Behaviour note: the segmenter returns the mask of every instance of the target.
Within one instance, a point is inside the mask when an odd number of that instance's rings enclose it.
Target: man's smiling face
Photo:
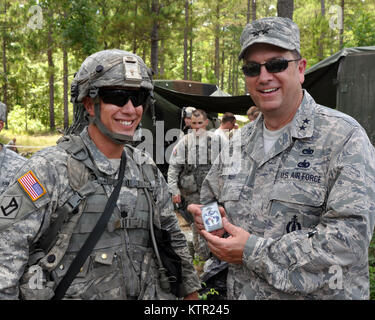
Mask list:
[[[306,59],[302,59],[296,62],[289,62],[287,70],[276,73],[270,73],[265,66],[261,66],[260,75],[251,77],[246,76],[245,80],[247,88],[254,102],[264,114],[271,113],[278,113],[281,111],[288,113],[298,108],[300,102],[298,98],[301,94],[301,85],[304,80],[304,74],[306,63]],[[289,60],[296,59],[290,51],[268,44],[259,43],[252,45],[245,56],[244,63],[254,62],[262,64],[273,59],[282,58]]]

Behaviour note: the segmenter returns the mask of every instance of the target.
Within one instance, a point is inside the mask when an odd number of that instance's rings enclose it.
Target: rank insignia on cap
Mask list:
[[[42,184],[39,181],[31,170],[24,175],[18,179],[19,184],[20,184],[30,197],[33,201],[35,201],[41,197],[46,193],[46,191]]]

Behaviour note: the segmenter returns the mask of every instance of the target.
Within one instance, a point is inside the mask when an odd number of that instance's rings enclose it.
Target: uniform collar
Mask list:
[[[315,102],[309,93],[305,90],[303,90],[303,99],[293,119],[289,125],[289,127],[275,143],[267,155],[264,154],[263,133],[263,123],[264,119],[262,115],[254,121],[248,142],[247,149],[250,155],[258,164],[260,166],[264,163],[289,147],[295,139],[309,138],[313,135],[314,125],[314,108]]]
[[[308,92],[304,88],[303,93],[303,98],[301,104],[296,113],[292,121],[291,130],[291,134],[293,138],[299,139],[308,138],[312,137],[314,128],[314,115],[315,111],[314,106],[316,104],[314,100]]]
[[[83,129],[83,130],[80,134],[80,135],[90,154],[92,160],[99,170],[100,171],[108,175],[112,175],[118,171],[118,168],[115,168],[106,156],[97,148],[95,144],[90,137],[88,132],[87,127]]]

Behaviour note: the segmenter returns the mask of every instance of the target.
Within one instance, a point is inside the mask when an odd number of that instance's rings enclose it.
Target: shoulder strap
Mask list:
[[[98,185],[88,179],[90,174],[83,163],[71,157],[70,155],[67,162],[67,172],[69,184],[73,191],[73,195],[68,199],[56,211],[56,217],[50,224],[38,241],[32,245],[30,252],[32,252],[28,264],[32,265],[40,260],[40,264],[47,270],[53,270],[59,262],[66,250],[65,246],[61,241],[59,242],[59,238],[63,237],[65,242],[68,244],[75,225],[79,219],[84,205],[84,201],[87,196],[95,192]],[[70,221],[65,225],[64,221]],[[58,241],[59,245],[55,245]]]
[[[58,141],[58,145],[62,148],[75,159],[81,162],[94,173],[99,184],[106,185],[110,184],[112,185],[116,183],[116,180],[107,177],[99,171],[96,166],[89,157],[87,149],[80,136],[72,135],[68,135],[70,136],[65,136]]]
[[[97,223],[82,247],[73,261],[64,277],[57,286],[53,300],[59,300],[63,298],[65,294],[72,282],[91,253],[96,244],[100,238],[105,229],[115,207],[118,199],[124,176],[126,163],[126,156],[124,150],[121,157],[120,169],[119,172],[118,180],[114,189],[109,199],[106,204],[104,211]]]

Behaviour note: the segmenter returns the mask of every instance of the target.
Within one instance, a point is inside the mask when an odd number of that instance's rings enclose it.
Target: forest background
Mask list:
[[[16,133],[27,132],[31,134],[67,128],[72,119],[72,107],[69,94],[70,84],[82,61],[89,55],[100,50],[114,48],[124,49],[138,54],[155,71],[155,79],[184,79],[216,84],[224,91],[232,95],[245,95],[244,79],[240,69],[241,63],[237,58],[240,48],[239,39],[244,26],[252,20],[268,16],[289,16],[300,26],[302,55],[308,60],[308,68],[344,47],[375,45],[375,0],[197,0],[53,0],[28,1],[16,0],[0,0],[0,27],[1,31],[0,46],[1,55],[0,80],[0,100],[7,104],[10,120],[7,128]]]
[[[240,70],[241,62],[237,59],[240,48],[239,39],[244,26],[250,21],[267,16],[284,16],[292,18],[300,27],[301,37],[301,54],[307,59],[308,68],[345,47],[375,46],[375,0],[123,0],[41,0],[37,1],[15,0],[0,0],[0,98],[8,107],[8,120],[6,129],[1,132],[0,141],[5,142],[11,136],[21,137],[25,145],[35,137],[38,144],[53,145],[61,132],[72,122],[72,105],[70,101],[70,84],[80,65],[87,56],[99,50],[117,48],[133,52],[142,57],[155,73],[155,79],[183,79],[215,84],[224,91],[232,95],[242,95],[246,93],[243,76]],[[375,300],[375,244],[373,240],[370,249],[371,298]]]

